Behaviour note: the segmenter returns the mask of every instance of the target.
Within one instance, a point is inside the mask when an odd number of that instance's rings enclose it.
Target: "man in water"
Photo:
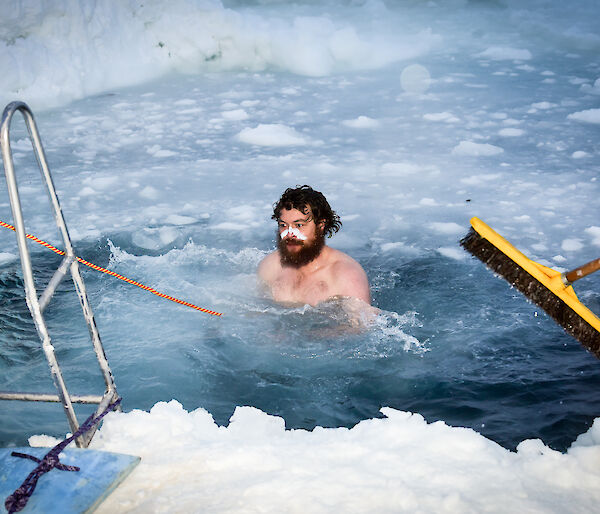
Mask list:
[[[272,218],[278,222],[278,249],[265,257],[258,266],[258,276],[268,287],[275,301],[284,303],[307,304],[314,306],[329,299],[348,297],[358,299],[370,306],[370,294],[367,276],[360,264],[343,252],[326,246],[324,236],[330,237],[341,228],[342,224],[339,217],[331,208],[324,195],[305,185],[294,189],[288,188],[275,205]]]

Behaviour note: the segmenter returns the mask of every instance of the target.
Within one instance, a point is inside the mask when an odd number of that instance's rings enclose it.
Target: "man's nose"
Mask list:
[[[306,238],[300,233],[299,229],[290,227],[288,227],[282,232],[280,237],[283,239],[297,239],[302,240]]]

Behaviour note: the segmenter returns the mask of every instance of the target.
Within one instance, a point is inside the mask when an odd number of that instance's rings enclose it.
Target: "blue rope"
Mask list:
[[[11,453],[12,456],[31,459],[39,463],[37,467],[32,471],[19,487],[5,500],[5,507],[9,514],[21,511],[26,505],[30,497],[33,493],[40,477],[45,473],[55,468],[66,471],[79,471],[78,466],[71,466],[60,463],[59,459],[59,455],[65,447],[75,439],[88,431],[102,419],[107,413],[115,408],[121,402],[122,398],[119,398],[107,407],[101,414],[96,417],[92,413],[73,435],[55,446],[41,459],[33,456],[16,452]]]

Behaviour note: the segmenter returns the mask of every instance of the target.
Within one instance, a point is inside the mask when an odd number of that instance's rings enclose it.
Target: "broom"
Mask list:
[[[463,247],[524,294],[527,298],[540,307],[581,344],[600,358],[600,319],[579,301],[570,284],[600,269],[600,258],[567,272],[561,273],[533,261],[528,258],[478,218],[470,219],[472,227],[469,232],[460,242]]]

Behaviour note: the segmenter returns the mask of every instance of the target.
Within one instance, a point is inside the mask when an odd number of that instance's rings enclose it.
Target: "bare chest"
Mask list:
[[[326,273],[318,272],[308,276],[305,274],[296,270],[284,270],[275,280],[271,285],[271,290],[274,300],[280,302],[288,302],[315,305],[329,298],[333,294],[329,278]]]

